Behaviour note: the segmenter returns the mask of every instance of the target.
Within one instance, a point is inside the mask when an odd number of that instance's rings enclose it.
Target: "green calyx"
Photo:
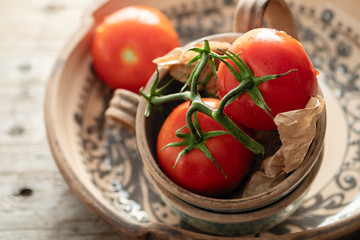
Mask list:
[[[229,104],[233,101],[239,96],[245,92],[249,94],[257,106],[264,110],[272,119],[271,110],[267,105],[260,92],[258,85],[267,81],[275,79],[285,75],[296,70],[290,70],[282,74],[268,75],[261,77],[256,77],[252,71],[242,59],[237,55],[230,51],[221,49],[220,51],[229,59],[233,62],[240,72],[239,72],[228,62],[224,58],[219,58],[227,67],[235,77],[239,83],[239,85],[223,97],[219,109],[219,111],[223,111],[225,106]]]
[[[166,95],[161,94],[171,85],[173,79],[160,88],[156,88],[159,82],[159,72],[148,94],[141,89],[140,90],[141,95],[147,100],[146,117],[150,114],[151,109],[155,107],[162,110],[162,104],[171,101],[180,100],[190,101],[190,105],[187,111],[186,118],[187,125],[182,128],[177,130],[176,135],[184,141],[169,144],[165,147],[187,146],[178,154],[174,167],[180,158],[191,151],[196,148],[200,149],[219,169],[226,178],[226,175],[210,153],[205,144],[207,139],[225,134],[230,134],[252,152],[257,155],[262,155],[264,152],[264,147],[241,130],[224,112],[224,108],[228,105],[243,93],[248,93],[257,105],[265,111],[268,115],[272,117],[271,110],[266,104],[258,87],[259,84],[279,77],[288,74],[294,69],[282,74],[270,75],[256,78],[252,71],[238,55],[228,50],[218,49],[222,54],[215,53],[210,48],[208,40],[204,40],[203,48],[195,47],[186,50],[198,53],[185,67],[196,64],[193,70],[179,92]],[[214,76],[216,80],[217,72],[215,60],[221,60],[235,77],[239,83],[237,87],[228,92],[220,101],[218,108],[214,109],[203,102],[198,89],[203,89],[208,80],[200,82],[199,79],[206,65],[210,64],[212,71],[209,78]],[[202,132],[199,126],[197,118],[197,112],[200,112],[212,118],[222,126],[227,131],[220,131]],[[185,127],[189,127],[190,133],[181,133],[180,131]],[[235,67],[227,61],[232,61]]]
[[[169,147],[179,147],[186,146],[178,155],[173,168],[177,165],[178,161],[181,157],[195,149],[198,149],[204,153],[206,157],[210,159],[216,166],[221,172],[226,179],[227,177],[225,173],[215,160],[208,148],[206,146],[206,140],[215,137],[223,135],[229,133],[221,130],[216,131],[202,132],[198,123],[198,117],[196,111],[194,114],[194,126],[196,130],[199,135],[195,135],[190,132],[188,133],[182,133],[180,132],[188,126],[186,125],[176,131],[176,136],[184,140],[178,142],[170,143],[161,149],[161,151]],[[196,137],[200,135],[200,138]]]

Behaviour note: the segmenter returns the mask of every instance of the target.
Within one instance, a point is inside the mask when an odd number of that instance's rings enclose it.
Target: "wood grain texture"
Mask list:
[[[81,23],[85,9],[97,1],[79,0],[64,0],[60,1],[40,0],[25,1],[15,0],[0,0],[0,137],[0,239],[119,239],[118,235],[106,224],[87,209],[73,194],[59,172],[47,144],[43,110],[46,83],[56,58],[63,45]]]

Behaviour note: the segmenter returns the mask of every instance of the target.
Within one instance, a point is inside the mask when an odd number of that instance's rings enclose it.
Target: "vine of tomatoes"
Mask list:
[[[124,88],[142,95],[148,102],[147,110],[145,114],[149,115],[152,107],[160,107],[163,103],[176,100],[186,101],[173,110],[162,125],[157,140],[157,159],[161,168],[172,181],[185,188],[196,193],[213,197],[220,197],[233,192],[246,177],[256,155],[264,154],[264,147],[252,138],[252,129],[261,130],[272,130],[276,129],[273,119],[279,113],[304,108],[310,97],[316,96],[318,91],[317,74],[301,44],[286,33],[272,29],[262,28],[252,30],[239,37],[229,49],[219,49],[220,54],[211,50],[208,41],[204,40],[204,47],[194,47],[187,50],[197,52],[196,56],[186,66],[196,65],[180,92],[163,95],[164,90],[171,86],[171,82],[159,87],[159,75],[149,92],[145,93],[142,88],[156,69],[153,60],[167,53],[180,45],[177,33],[165,15],[158,10],[147,6],[130,6],[119,10],[106,17],[95,30],[91,50],[94,68],[99,77],[112,88]],[[212,74],[218,83],[218,91],[220,99],[205,98],[200,94],[198,85],[201,73],[209,64],[212,69]],[[219,67],[214,63],[220,61]]]
[[[317,72],[313,67],[305,51],[299,42],[283,32],[272,29],[262,28],[252,30],[239,37],[229,49],[219,49],[221,55],[210,50],[209,43],[206,39],[202,48],[194,47],[187,50],[199,53],[187,65],[195,64],[194,69],[180,92],[165,95],[161,94],[170,84],[157,88],[160,78],[156,79],[149,93],[139,90],[143,97],[147,100],[148,104],[145,114],[149,115],[151,108],[155,106],[159,106],[168,101],[183,100],[188,101],[174,109],[163,125],[158,136],[157,154],[159,165],[171,180],[181,186],[197,193],[209,196],[221,196],[231,193],[241,182],[246,176],[248,170],[251,166],[255,155],[263,155],[264,147],[251,137],[248,131],[241,124],[253,129],[271,130],[276,128],[273,119],[280,112],[304,108],[309,99],[317,94]],[[213,68],[213,75],[218,81],[218,88],[220,100],[212,100],[204,99],[198,91],[198,82],[201,74],[207,64]],[[215,66],[215,61],[220,61],[219,67]]]

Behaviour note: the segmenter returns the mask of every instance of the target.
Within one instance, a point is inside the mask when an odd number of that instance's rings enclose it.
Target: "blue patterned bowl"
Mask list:
[[[113,92],[103,84],[92,71],[90,50],[93,28],[105,15],[134,2],[125,0],[100,0],[85,17],[84,22],[60,52],[49,79],[45,103],[46,127],[50,146],[55,160],[61,173],[76,196],[93,212],[117,231],[121,239],[222,239],[210,235],[204,234],[180,221],[155,193],[155,188],[145,179],[142,162],[137,151],[135,132],[109,122],[103,116]],[[324,76],[321,82],[327,102],[328,125],[326,135],[326,144],[325,153],[321,169],[300,209],[287,220],[270,231],[254,235],[247,235],[246,239],[295,239],[345,239],[350,234],[359,233],[360,208],[359,133],[360,120],[359,69],[360,44],[359,22],[356,18],[351,21],[351,15],[336,6],[348,6],[351,10],[358,4],[353,0],[331,5],[325,4],[321,1],[306,1],[288,0],[295,16],[300,38],[315,65]],[[173,1],[155,0],[151,1],[139,1],[164,10],[171,18],[180,34],[183,43],[216,32],[231,31],[232,22],[228,17],[232,15],[238,1],[189,0]]]

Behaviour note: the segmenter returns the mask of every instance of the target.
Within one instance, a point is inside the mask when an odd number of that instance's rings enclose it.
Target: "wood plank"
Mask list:
[[[0,227],[0,239],[5,239],[4,236],[15,234],[19,236],[32,236],[37,239],[51,237],[60,237],[63,239],[79,235],[85,238],[92,236],[100,236],[104,235],[108,237],[117,236],[111,228],[91,213],[72,193],[57,170],[54,168],[47,171],[27,171],[24,169],[23,173],[3,172],[0,176],[0,203],[0,219],[6,220],[1,222]]]
[[[70,1],[31,0],[27,1],[17,0],[2,0],[0,6],[0,133],[0,239],[119,239],[118,235],[106,224],[82,204],[71,191],[59,172],[51,154],[46,138],[43,108],[46,82],[57,55],[67,40],[81,23],[84,10],[95,1],[84,0]]]

